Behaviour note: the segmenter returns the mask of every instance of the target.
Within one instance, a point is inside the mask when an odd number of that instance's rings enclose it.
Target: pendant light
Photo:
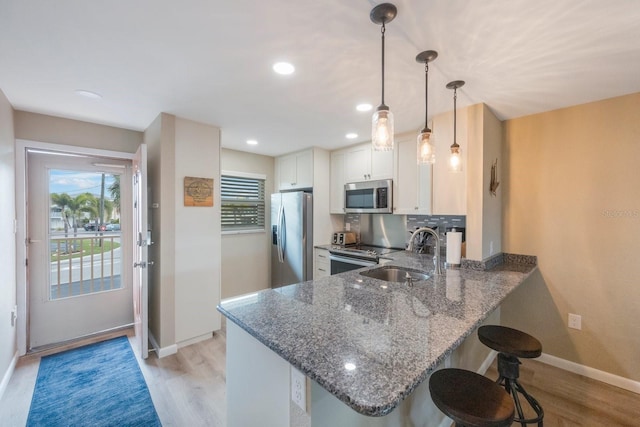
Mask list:
[[[460,80],[449,82],[446,86],[447,89],[454,89],[454,134],[453,143],[450,148],[451,148],[451,153],[449,161],[449,169],[453,172],[462,172],[462,160],[460,151],[460,147],[457,143],[456,138],[456,109],[457,93],[457,89],[463,86],[465,82]]]
[[[397,13],[397,9],[393,4],[387,3],[383,3],[376,6],[371,10],[370,15],[371,21],[377,24],[381,24],[382,58],[382,92],[381,104],[377,108],[372,118],[372,145],[374,150],[379,151],[389,151],[393,149],[394,141],[394,128],[393,115],[388,106],[384,102],[384,64],[385,42],[385,24],[392,21],[395,17]]]
[[[416,56],[416,62],[425,64],[425,126],[417,138],[417,158],[418,164],[431,164],[435,162],[435,152],[434,137],[432,131],[428,126],[428,77],[429,63],[437,58],[438,55],[436,51],[429,50],[422,52]]]

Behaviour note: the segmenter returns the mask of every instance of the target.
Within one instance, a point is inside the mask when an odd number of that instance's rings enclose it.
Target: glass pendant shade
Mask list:
[[[449,167],[450,171],[455,172],[462,172],[462,161],[460,149],[459,145],[457,146],[451,146],[451,154],[449,160]]]
[[[372,121],[372,146],[375,151],[389,151],[393,150],[394,140],[394,126],[393,115],[391,111],[383,109],[379,109],[373,114]]]
[[[430,129],[423,129],[421,133],[417,136],[417,160],[418,164],[433,164],[435,161],[435,151],[434,136]]]
[[[447,89],[453,89],[454,93],[453,128],[453,143],[450,148],[451,152],[449,160],[449,170],[452,172],[462,172],[462,159],[460,147],[456,140],[456,133],[457,122],[456,118],[457,108],[457,89],[463,86],[466,82],[460,80],[450,82],[446,85]]]

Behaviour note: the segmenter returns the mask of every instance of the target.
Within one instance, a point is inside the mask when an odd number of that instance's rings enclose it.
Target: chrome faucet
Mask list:
[[[434,259],[433,259],[435,266],[434,275],[442,275],[440,248],[440,240],[438,234],[432,229],[428,227],[423,227],[415,230],[411,236],[406,250],[413,253],[414,247],[414,241],[417,235],[422,232],[426,232],[432,235],[436,242]]]

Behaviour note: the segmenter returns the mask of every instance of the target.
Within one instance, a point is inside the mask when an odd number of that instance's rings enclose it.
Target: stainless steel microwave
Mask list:
[[[345,184],[344,190],[345,198],[345,213],[392,213],[393,189],[392,180],[388,180],[381,180],[358,182]]]

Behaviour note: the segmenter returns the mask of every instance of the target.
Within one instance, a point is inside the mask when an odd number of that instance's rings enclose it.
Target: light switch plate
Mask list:
[[[581,316],[576,314],[570,313],[568,315],[568,327],[574,329],[581,330]]]

